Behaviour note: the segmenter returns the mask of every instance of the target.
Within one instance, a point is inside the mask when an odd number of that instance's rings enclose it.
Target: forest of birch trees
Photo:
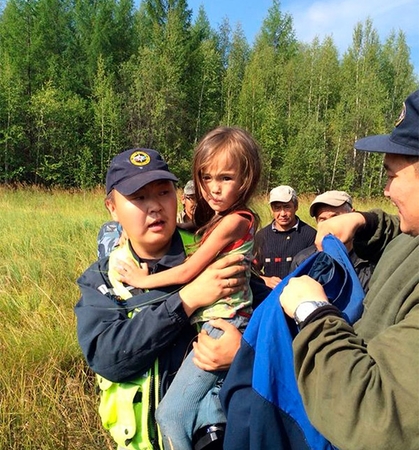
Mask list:
[[[239,126],[251,132],[261,145],[264,163],[261,193],[278,184],[290,184],[301,193],[314,193],[329,189],[344,189],[367,197],[381,192],[384,177],[381,155],[356,152],[352,146],[355,140],[366,135],[390,132],[407,95],[419,86],[403,31],[394,29],[383,42],[369,19],[354,26],[351,45],[340,55],[332,37],[305,43],[298,41],[291,16],[283,12],[279,0],[274,0],[253,43],[248,43],[240,24],[232,29],[227,18],[215,30],[209,23],[204,7],[193,17],[186,0],[144,0],[137,4],[131,0],[8,0],[0,7],[0,184],[35,184],[48,187],[87,188],[103,184],[108,162],[116,153],[131,147],[155,148],[160,151],[183,183],[190,178],[191,158],[194,147],[203,134],[218,125]]]

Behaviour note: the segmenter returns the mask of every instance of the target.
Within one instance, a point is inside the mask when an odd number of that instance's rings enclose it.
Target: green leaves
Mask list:
[[[317,192],[335,187],[370,195],[380,192],[384,176],[379,162],[370,155],[358,154],[353,149],[354,140],[369,134],[390,132],[406,96],[418,86],[403,32],[393,32],[383,44],[369,19],[355,26],[352,43],[341,59],[331,37],[306,44],[299,43],[293,27],[293,18],[281,11],[279,0],[273,1],[253,46],[249,45],[239,24],[233,31],[227,19],[216,29],[212,28],[202,6],[194,22],[186,0],[143,0],[135,10],[133,0],[79,0],[8,0],[0,15],[0,181],[88,187],[103,182],[109,160],[117,153],[132,146],[153,147],[161,151],[182,183],[191,178],[191,159],[194,146],[207,131],[221,124],[247,128],[261,144],[265,169],[259,186],[262,192],[286,181],[300,192]]]

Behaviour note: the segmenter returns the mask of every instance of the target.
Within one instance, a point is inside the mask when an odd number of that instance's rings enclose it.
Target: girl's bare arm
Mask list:
[[[223,218],[196,251],[182,264],[163,272],[149,275],[145,273],[144,269],[140,269],[133,264],[126,264],[121,262],[120,269],[121,281],[136,287],[144,289],[150,289],[160,287],[187,283],[200,274],[215,258],[221,250],[231,243],[245,235],[249,226],[249,220],[238,214],[230,214]]]

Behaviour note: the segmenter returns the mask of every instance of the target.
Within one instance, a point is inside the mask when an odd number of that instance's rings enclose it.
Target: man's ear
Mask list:
[[[106,199],[105,200],[105,205],[111,215],[113,220],[119,222],[118,217],[116,210],[116,207],[114,201],[108,198]]]

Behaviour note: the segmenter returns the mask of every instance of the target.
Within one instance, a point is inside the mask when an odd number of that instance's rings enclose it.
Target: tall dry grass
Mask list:
[[[80,274],[96,257],[95,237],[100,226],[108,217],[103,205],[101,192],[75,193],[60,191],[46,191],[33,188],[23,188],[18,190],[0,189],[0,253],[2,257],[0,265],[0,312],[1,322],[0,341],[2,361],[2,369],[0,373],[0,449],[54,449],[113,448],[111,441],[101,428],[96,413],[96,400],[92,375],[85,365],[77,345],[73,307],[79,295],[75,281]]]
[[[110,218],[103,205],[103,191],[73,192],[22,187],[18,189],[0,188],[0,281],[0,344],[2,363],[0,374],[0,450],[26,450],[111,449],[115,447],[101,427],[97,413],[97,398],[92,374],[85,364],[78,346],[75,331],[76,326],[73,308],[80,295],[75,280],[96,258],[96,237],[101,224]],[[260,216],[262,225],[269,223],[270,215],[266,197],[260,196],[252,204]],[[360,209],[382,207],[392,212],[391,205],[380,200],[359,201],[355,205]],[[307,210],[312,197],[301,198],[299,214],[302,219],[313,224]]]

